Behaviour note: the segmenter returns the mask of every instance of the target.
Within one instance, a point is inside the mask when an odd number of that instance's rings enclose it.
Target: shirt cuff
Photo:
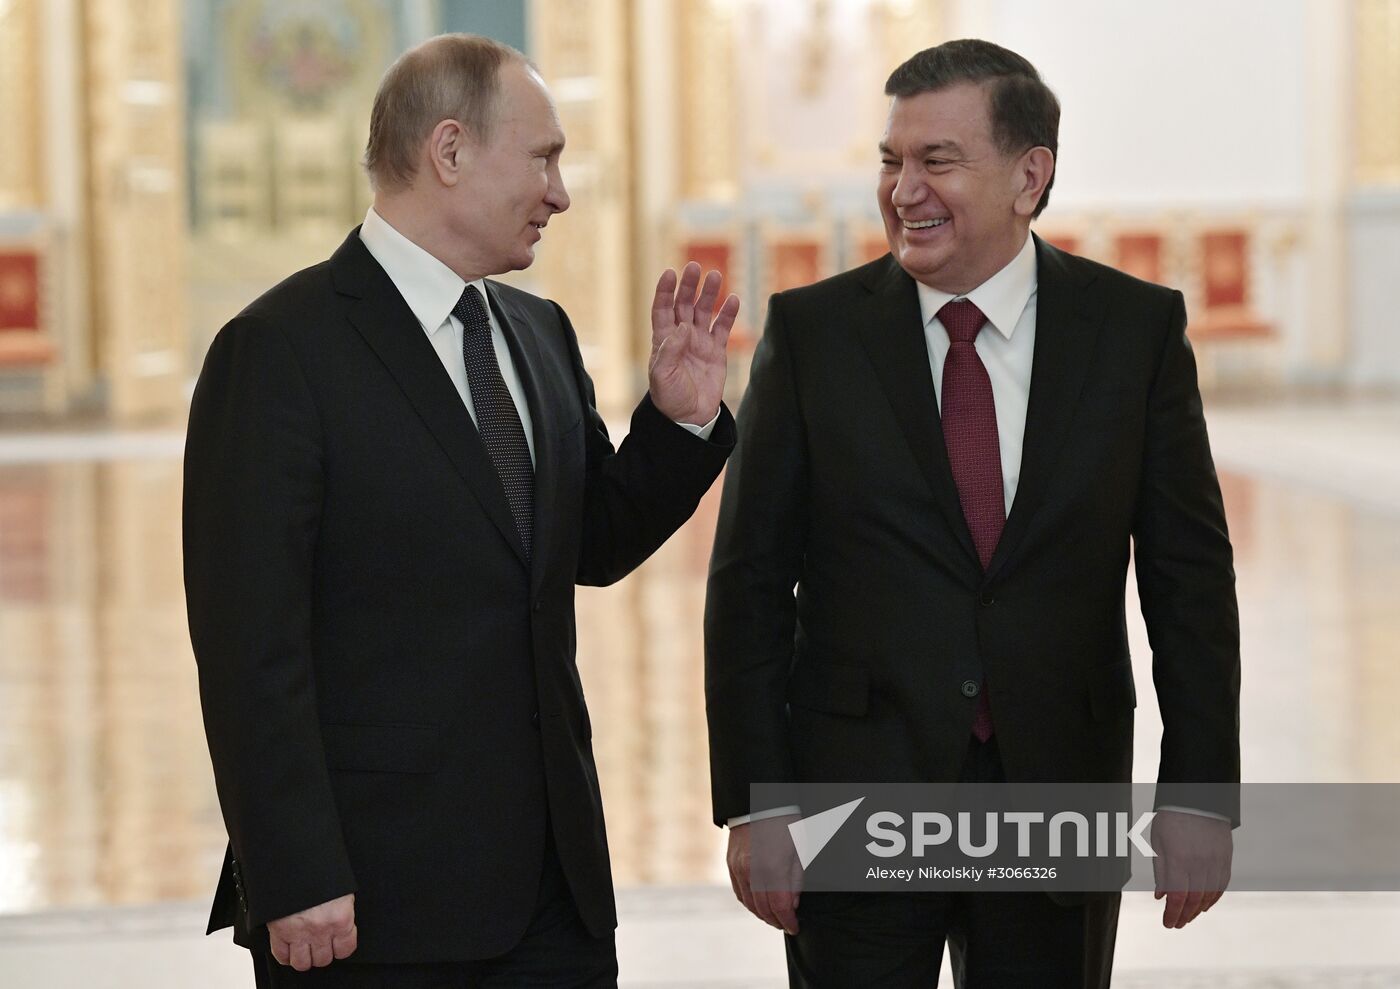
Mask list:
[[[1226,822],[1230,823],[1231,819],[1227,816],[1217,813],[1205,810],[1172,805],[1163,805],[1156,808],[1156,811],[1168,811],[1194,815]]]
[[[699,426],[691,423],[678,422],[675,424],[680,426],[703,440],[709,440],[721,413],[717,410],[716,414],[708,423],[703,426]]]
[[[727,822],[727,826],[731,828],[757,821],[783,816],[801,816],[800,807],[794,805],[775,808],[731,818]]]

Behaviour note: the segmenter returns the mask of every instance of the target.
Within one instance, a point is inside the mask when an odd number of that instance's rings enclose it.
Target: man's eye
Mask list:
[[[880,164],[884,167],[891,168],[898,167],[899,163],[898,161],[890,159],[882,159]]]

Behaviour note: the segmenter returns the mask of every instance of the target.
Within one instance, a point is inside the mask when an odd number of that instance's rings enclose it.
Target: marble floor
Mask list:
[[[180,584],[178,431],[0,434],[0,986],[186,986],[243,986],[243,959],[220,938],[201,939],[200,903],[209,893],[224,842],[201,729]],[[1211,426],[1236,548],[1244,644],[1244,772],[1249,781],[1400,781],[1400,403],[1211,408]],[[717,504],[715,490],[692,522],[637,573],[614,588],[579,591],[579,661],[587,688],[621,902],[623,975],[626,985],[738,987],[781,984],[781,945],[732,902],[722,868],[722,833],[709,824],[700,640],[704,572]],[[1121,927],[1117,986],[1400,986],[1400,895],[1236,894],[1186,932],[1163,932],[1151,898],[1128,898]],[[1140,689],[1137,766],[1142,779],[1152,776],[1159,726],[1150,688],[1150,653],[1139,621],[1132,632]]]

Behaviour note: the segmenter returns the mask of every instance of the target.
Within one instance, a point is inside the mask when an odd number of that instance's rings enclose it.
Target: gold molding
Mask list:
[[[551,90],[569,144],[562,161],[563,176],[572,201],[571,209],[551,223],[533,267],[518,279],[539,286],[565,306],[579,336],[600,405],[614,409],[630,406],[638,396],[633,381],[635,351],[631,298],[632,264],[629,131],[630,97],[627,43],[632,16],[629,0],[532,0],[530,50]]]
[[[106,383],[108,410],[121,418],[166,413],[179,408],[186,367],[187,324],[184,274],[186,243],[182,59],[178,0],[87,0],[82,7],[86,73],[86,125],[89,186],[91,316],[99,371]]]
[[[39,0],[0,0],[0,133],[6,136],[7,149],[0,157],[0,209],[37,209],[45,203],[42,151],[43,140],[37,95],[41,90]]]
[[[1400,0],[1357,0],[1353,8],[1355,55],[1353,75],[1354,121],[1354,179],[1359,186],[1400,185]]]
[[[736,68],[735,5],[703,0],[690,0],[679,5],[674,43],[679,69],[678,81],[683,132],[679,134],[680,196],[687,200],[731,200],[737,195],[739,186],[736,123],[742,118],[737,112],[735,93]]]

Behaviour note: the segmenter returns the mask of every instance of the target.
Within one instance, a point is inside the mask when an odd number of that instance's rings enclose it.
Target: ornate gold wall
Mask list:
[[[530,50],[553,94],[567,139],[562,172],[572,200],[571,210],[552,221],[528,280],[564,304],[578,332],[601,405],[616,409],[628,407],[641,395],[634,378],[638,346],[648,330],[638,322],[632,303],[631,181],[629,72],[630,4],[622,0],[532,0]]]
[[[40,91],[39,36],[40,0],[6,0],[0,3],[0,134],[6,135],[6,150],[0,156],[0,209],[37,208],[43,201],[41,142],[38,116],[39,102],[34,95]]]
[[[1400,185],[1400,0],[1354,0],[1354,34],[1355,56],[1353,81],[1354,103],[1354,177],[1359,186]]]
[[[91,315],[96,343],[96,363],[107,385],[106,406],[118,419],[173,412],[181,405],[186,374],[185,250],[188,238],[185,204],[183,93],[180,20],[178,0],[87,0],[82,7],[86,78],[89,190]]]
[[[682,131],[676,137],[684,143],[679,158],[681,196],[688,199],[734,200],[739,194],[739,164],[736,140],[740,112],[736,100],[737,24],[740,13],[732,3],[718,3],[711,0],[693,0],[679,5],[673,42],[680,90],[677,95]]]

